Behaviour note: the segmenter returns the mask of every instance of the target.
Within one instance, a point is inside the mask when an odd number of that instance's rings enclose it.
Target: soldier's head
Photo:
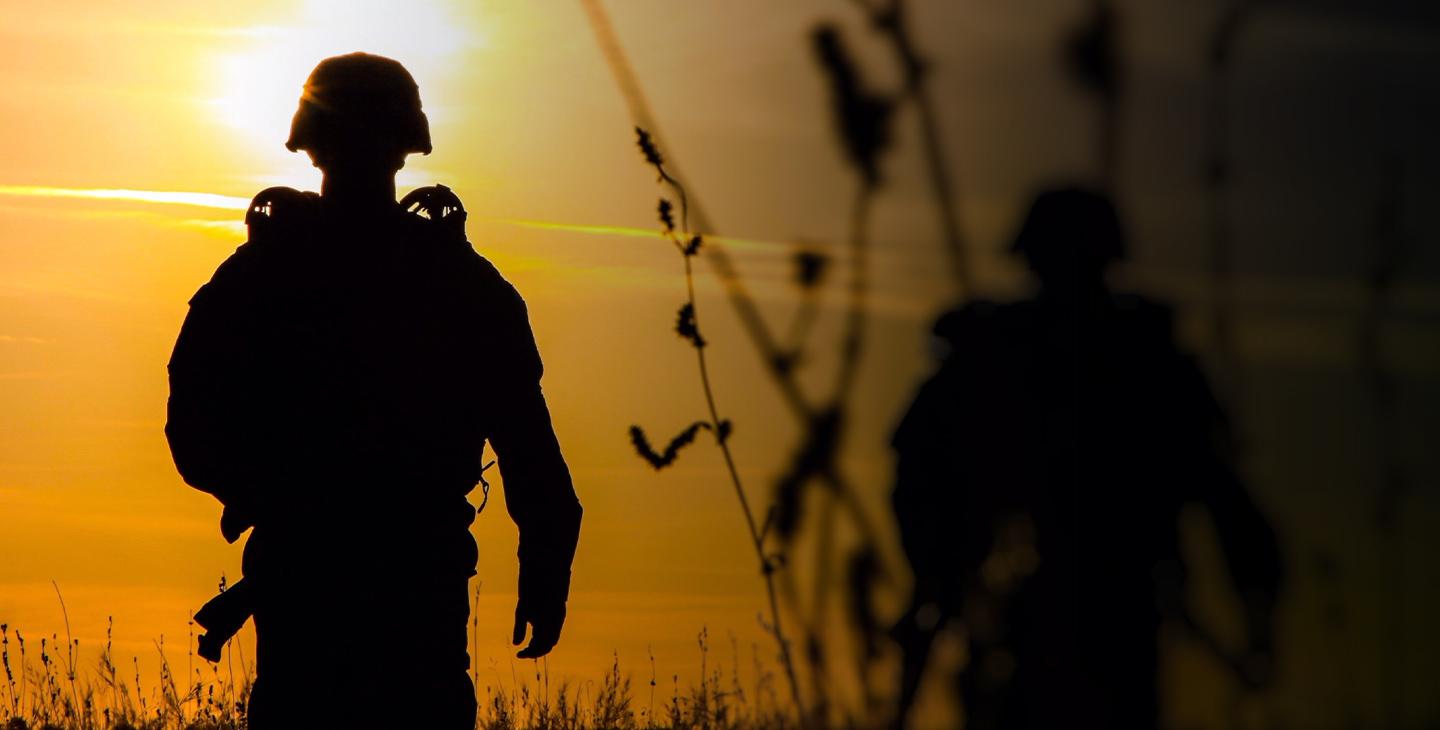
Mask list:
[[[286,146],[291,151],[306,150],[315,165],[328,174],[392,174],[403,167],[406,155],[413,153],[430,154],[431,148],[428,120],[422,110],[417,85],[410,73],[396,60],[359,52],[324,59],[312,72],[305,85]]]
[[[1121,227],[1115,208],[1106,195],[1076,187],[1046,189],[1035,198],[1012,246],[1012,252],[1023,258],[1044,289],[1053,292],[1075,292],[1103,288],[1106,268],[1124,257],[1125,249]]]

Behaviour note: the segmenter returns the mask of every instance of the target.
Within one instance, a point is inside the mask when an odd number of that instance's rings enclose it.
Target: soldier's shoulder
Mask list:
[[[190,305],[219,303],[258,286],[257,278],[263,276],[275,251],[287,249],[286,243],[306,234],[319,216],[319,194],[286,187],[270,187],[259,192],[252,199],[246,211],[247,240],[219,265],[208,282],[199,289],[190,301]]]
[[[959,342],[1009,326],[1011,322],[1024,315],[1024,303],[1001,302],[989,299],[977,298],[967,301],[943,314],[937,319],[932,328],[932,334],[936,337],[949,342]]]
[[[241,250],[253,253],[277,243],[303,235],[315,225],[320,215],[320,196],[316,193],[283,186],[265,188],[253,197],[246,213],[245,220],[248,232],[248,240]]]
[[[404,213],[404,219],[412,234],[443,252],[473,253],[465,233],[465,224],[468,215],[461,200],[453,190],[441,183],[418,188],[405,195],[399,202],[399,207]]]

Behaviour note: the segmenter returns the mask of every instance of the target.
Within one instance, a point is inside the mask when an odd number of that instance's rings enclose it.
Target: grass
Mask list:
[[[748,690],[740,684],[737,649],[735,663],[728,667],[709,665],[708,633],[703,629],[697,638],[700,651],[700,683],[682,688],[677,675],[671,675],[670,690],[657,706],[657,691],[663,692],[655,674],[653,656],[648,684],[648,701],[642,707],[634,696],[631,676],[620,669],[618,655],[600,679],[579,684],[560,683],[552,692],[543,661],[536,663],[534,679],[516,680],[509,689],[502,683],[483,689],[477,727],[487,730],[587,730],[605,728],[632,730],[688,729],[707,730],[745,730],[751,728],[784,728],[794,726],[793,720],[776,702],[773,677],[756,663],[756,681]]]
[[[161,659],[158,677],[147,680],[140,675],[138,657],[132,657],[133,675],[117,667],[111,645],[113,622],[93,667],[78,667],[79,642],[52,635],[36,641],[10,625],[0,624],[0,662],[4,669],[4,685],[0,687],[0,730],[242,730],[247,727],[245,711],[255,671],[234,642],[226,649],[226,662],[211,664],[186,651],[189,676],[182,682],[172,671],[163,640],[154,642]],[[654,658],[650,656],[650,674],[637,698],[631,673],[621,671],[619,655],[597,680],[551,682],[545,660],[522,664],[534,672],[521,672],[512,661],[509,683],[496,672],[493,681],[477,687],[477,728],[485,730],[739,730],[793,727],[795,722],[776,698],[773,675],[765,670],[755,649],[755,680],[749,687],[741,686],[738,650],[732,639],[733,660],[730,664],[712,663],[708,632],[702,629],[697,638],[700,655],[700,682],[683,688],[677,675],[671,675],[667,693],[657,677]],[[343,700],[321,697],[318,702]]]
[[[68,638],[62,643],[56,633],[38,640],[39,654],[34,655],[35,641],[26,639],[23,631],[0,623],[0,663],[4,667],[5,684],[0,693],[0,728],[7,730],[53,729],[76,730],[156,730],[176,728],[199,730],[222,730],[244,727],[244,708],[253,678],[242,659],[241,677],[235,678],[232,665],[192,666],[183,691],[172,670],[161,639],[154,644],[161,657],[160,674],[153,683],[145,683],[140,674],[138,657],[132,657],[133,679],[123,674],[115,662],[111,641],[114,621],[107,626],[106,641],[93,668],[86,670],[79,666],[80,641]]]

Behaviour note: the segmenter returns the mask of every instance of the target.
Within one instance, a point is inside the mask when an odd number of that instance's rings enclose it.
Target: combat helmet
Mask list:
[[[1111,199],[1102,193],[1078,187],[1057,187],[1043,191],[1035,198],[1011,248],[1012,252],[1025,258],[1033,264],[1064,261],[1100,268],[1125,257],[1125,247],[1121,223]]]
[[[422,110],[418,87],[413,77],[399,62],[389,58],[361,52],[327,58],[320,62],[307,79],[286,145],[290,151],[312,151],[327,142],[346,141],[362,143],[383,140],[397,140],[405,153],[429,154],[432,148],[427,117]]]

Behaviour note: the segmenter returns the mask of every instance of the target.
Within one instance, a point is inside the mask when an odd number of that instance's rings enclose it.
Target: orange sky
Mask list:
[[[359,49],[397,57],[416,75],[432,126],[435,154],[410,158],[400,189],[443,181],[468,204],[470,238],[525,294],[546,364],[545,387],[586,514],[565,638],[550,661],[551,673],[595,678],[614,650],[642,678],[652,647],[661,675],[694,679],[696,631],[706,625],[723,661],[733,632],[748,666],[763,600],[740,515],[716,454],[702,443],[658,476],[630,452],[625,429],[636,422],[657,433],[678,430],[704,413],[691,353],[671,330],[684,290],[678,257],[654,232],[655,179],[632,146],[631,123],[578,4],[426,2],[263,1],[230,6],[153,0],[141,3],[46,2],[0,19],[0,460],[0,621],[37,635],[64,631],[51,580],[63,589],[74,634],[93,649],[113,615],[119,659],[156,667],[153,639],[163,634],[172,661],[183,654],[187,614],[212,595],[219,575],[238,576],[240,550],[219,538],[217,503],[179,481],[163,438],[166,363],[189,296],[244,238],[241,207],[257,189],[280,183],[315,190],[319,173],[282,146],[301,83],[317,60]],[[804,38],[815,21],[834,16],[861,38],[865,27],[842,2],[714,4],[681,12],[668,1],[607,4],[666,134],[667,153],[680,160],[774,323],[784,322],[794,306],[786,260],[793,241],[839,244],[855,184],[832,140],[825,92]],[[1041,11],[938,0],[919,4],[921,41],[937,56],[937,94],[965,196],[963,210],[987,292],[1015,292],[1019,273],[1000,253],[1026,190],[1041,180],[1087,171],[1091,120],[1054,65],[1050,43],[1079,3],[1028,3]],[[924,326],[949,296],[909,117],[903,117],[887,190],[876,205],[875,335],[865,361],[846,466],[882,525],[889,481],[888,433],[926,366]],[[1274,368],[1344,368],[1354,363],[1349,332],[1335,328],[1363,304],[1363,281],[1348,260],[1317,245],[1281,263],[1242,271],[1237,295],[1250,310],[1240,333],[1246,356]],[[1197,148],[1193,129],[1171,124],[1176,98],[1141,94],[1133,116],[1182,139],[1137,130],[1130,167],[1132,199],[1149,203],[1134,220],[1140,254],[1129,279],[1203,305],[1203,273],[1189,244],[1202,238],[1190,158],[1175,161]],[[796,434],[713,281],[702,269],[700,293],[721,409],[737,423],[734,446],[753,498],[763,502]],[[497,497],[475,525],[481,551],[480,667],[508,680],[516,534]],[[1433,278],[1402,281],[1399,307],[1414,316],[1389,331],[1394,367],[1410,375],[1440,372],[1431,320],[1440,309]],[[1209,17],[1182,2],[1173,19],[1140,18],[1164,32],[1135,41],[1157,79],[1189,79],[1200,66],[1204,41],[1184,32]],[[1310,520],[1307,498],[1285,496],[1293,475],[1273,459],[1260,462],[1262,501],[1289,512],[1302,539],[1321,544],[1345,519]],[[1291,428],[1272,400],[1256,434],[1310,455],[1330,434]],[[1286,208],[1258,202],[1236,206],[1255,216],[1246,233],[1261,239],[1293,222]],[[1290,48],[1332,50],[1334,25],[1313,21],[1281,34]],[[883,45],[856,44],[880,81],[894,80]],[[1300,210],[1306,226],[1348,231],[1369,223],[1367,206],[1335,225]],[[1305,688],[1327,690],[1340,681],[1320,671],[1286,696],[1303,711]],[[1400,31],[1394,46],[1404,59],[1426,51]],[[1318,499],[1338,516],[1359,508],[1340,497]],[[837,330],[833,315],[816,334],[828,348]],[[886,556],[904,588],[898,550]],[[1371,707],[1373,686],[1355,690]]]

